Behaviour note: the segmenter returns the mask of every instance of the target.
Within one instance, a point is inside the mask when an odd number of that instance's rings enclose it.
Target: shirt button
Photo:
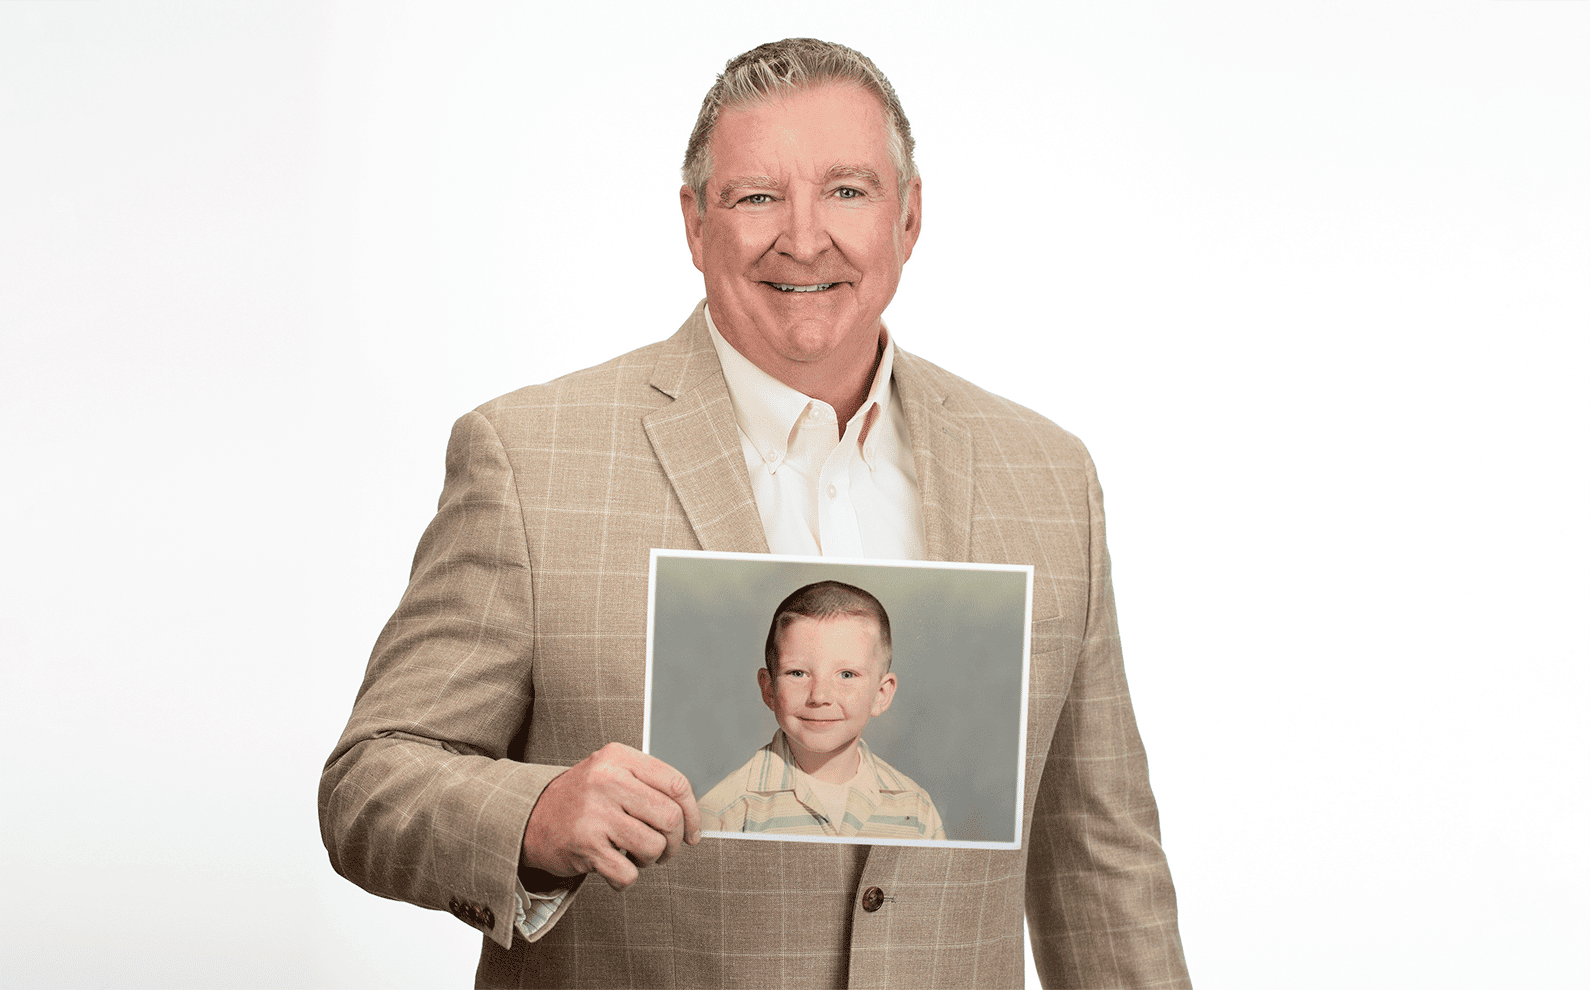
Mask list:
[[[778,451],[769,449],[764,458],[769,462],[775,462],[779,460],[780,456]]]
[[[831,499],[837,497],[838,491],[836,486],[831,484],[827,490],[828,497]]]
[[[870,913],[878,911],[884,903],[884,893],[879,887],[871,886],[863,893],[862,902],[863,910]]]

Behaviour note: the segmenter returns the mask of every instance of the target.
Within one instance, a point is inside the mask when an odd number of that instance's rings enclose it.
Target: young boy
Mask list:
[[[942,840],[947,836],[931,799],[918,785],[873,754],[860,737],[868,721],[890,707],[898,682],[891,670],[892,650],[888,616],[877,599],[863,589],[831,580],[801,587],[777,606],[765,644],[765,667],[757,671],[763,702],[772,710],[780,728],[770,743],[708,792],[699,802],[705,830],[799,835]]]

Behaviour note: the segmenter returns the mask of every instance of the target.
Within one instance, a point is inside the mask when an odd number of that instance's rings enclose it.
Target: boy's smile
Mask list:
[[[779,674],[775,680],[765,668],[758,671],[763,700],[774,713],[802,770],[818,779],[838,783],[846,782],[857,772],[860,736],[870,718],[888,709],[898,682],[894,674],[885,671],[877,623],[869,618],[843,615],[828,619],[796,618],[785,627],[779,639]]]

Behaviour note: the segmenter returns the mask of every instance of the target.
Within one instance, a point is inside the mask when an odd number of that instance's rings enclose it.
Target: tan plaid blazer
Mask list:
[[[533,944],[514,934],[516,869],[525,821],[546,782],[610,740],[640,745],[650,548],[766,552],[727,389],[698,307],[675,336],[596,367],[495,399],[460,419],[453,430],[438,513],[419,543],[407,592],[377,641],[349,723],[321,777],[321,833],[335,869],[372,893],[454,913],[485,932],[477,985],[519,987],[1015,987],[1023,984],[1022,917],[1027,911],[1040,973],[1049,987],[1187,987],[1172,884],[1158,838],[1158,818],[1122,669],[1098,481],[1082,443],[1043,418],[898,350],[894,367],[919,476],[929,558],[1035,565],[1024,841],[1019,851],[704,840],[617,894],[599,880],[580,885],[561,918]]]

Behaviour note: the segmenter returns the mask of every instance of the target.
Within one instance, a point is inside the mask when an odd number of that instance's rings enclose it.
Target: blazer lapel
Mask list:
[[[973,494],[973,454],[970,434],[948,410],[949,397],[932,378],[925,363],[895,347],[894,384],[899,391],[909,431],[921,497],[927,558],[932,560],[969,561]]]
[[[677,333],[664,344],[650,384],[675,400],[643,417],[644,428],[659,463],[671,485],[703,550],[768,553],[766,539],[747,474],[735,414],[722,371],[707,331],[701,304]]]

